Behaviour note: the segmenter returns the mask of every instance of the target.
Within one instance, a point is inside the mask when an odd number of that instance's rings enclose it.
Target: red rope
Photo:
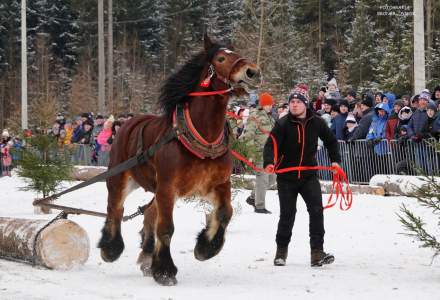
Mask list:
[[[244,163],[257,172],[273,174],[274,173],[279,174],[294,171],[321,170],[333,171],[333,181],[329,199],[324,207],[324,209],[330,208],[336,205],[339,199],[340,201],[340,209],[344,211],[350,209],[352,204],[352,194],[347,176],[342,168],[334,166],[301,166],[278,169],[280,162],[277,158],[278,149],[276,139],[269,133],[261,128],[256,118],[249,118],[256,121],[258,129],[265,134],[270,136],[274,145],[274,154],[275,170],[272,172],[268,172],[264,169],[256,166],[250,161],[235,151],[231,150],[232,155]],[[231,112],[227,112],[227,115],[236,119],[241,119],[241,117]],[[332,201],[334,193],[336,197]],[[346,185],[345,192],[343,185]]]
[[[192,92],[187,95],[189,96],[204,96],[219,95],[228,93],[233,90],[233,88],[229,88],[229,89],[213,91],[197,92]]]

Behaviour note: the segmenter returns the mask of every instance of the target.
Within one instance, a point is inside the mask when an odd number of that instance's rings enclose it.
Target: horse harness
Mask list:
[[[67,214],[85,214],[102,217],[107,217],[105,213],[63,206],[50,203],[63,195],[117,175],[129,169],[147,162],[149,158],[153,156],[159,148],[177,138],[187,150],[201,159],[209,158],[214,159],[224,155],[229,149],[229,138],[230,128],[228,122],[225,122],[225,128],[219,136],[214,142],[210,143],[203,139],[197,131],[191,121],[189,114],[188,106],[179,104],[176,108],[173,119],[173,126],[154,144],[144,150],[143,135],[144,130],[148,123],[144,124],[138,134],[137,151],[136,155],[106,171],[102,173],[63,191],[44,198],[35,200],[32,205],[41,206],[62,210]],[[135,213],[123,217],[123,221],[127,221],[138,215],[143,214],[144,209],[151,204],[151,200],[149,203],[139,208]]]

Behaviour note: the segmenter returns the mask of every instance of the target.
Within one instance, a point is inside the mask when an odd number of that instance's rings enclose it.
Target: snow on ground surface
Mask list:
[[[136,263],[140,240],[138,232],[142,225],[142,216],[123,224],[122,231],[126,248],[120,259],[113,263],[103,263],[96,247],[104,219],[96,217],[72,215],[68,217],[88,231],[92,247],[90,257],[86,264],[69,271],[55,271],[0,259],[0,299],[148,299],[376,299],[440,299],[440,263],[438,258],[431,265],[432,251],[419,248],[418,243],[401,234],[403,230],[396,215],[401,203],[405,203],[435,228],[437,221],[430,211],[419,208],[413,199],[404,197],[354,196],[353,206],[347,213],[334,208],[325,211],[326,236],[325,249],[335,255],[336,263],[320,268],[311,268],[308,241],[308,215],[302,200],[298,200],[298,212],[286,267],[273,267],[275,247],[274,239],[278,217],[279,209],[276,191],[269,191],[267,197],[267,208],[272,211],[272,215],[255,214],[245,201],[250,191],[243,190],[238,192],[234,202],[236,213],[227,231],[225,245],[220,254],[208,261],[200,262],[194,258],[193,251],[196,236],[205,224],[204,207],[193,203],[177,202],[175,212],[175,232],[171,245],[172,256],[179,271],[177,275],[178,285],[173,287],[161,287],[151,277],[143,277]],[[34,215],[32,204],[34,193],[18,191],[24,184],[19,178],[0,178],[0,216],[23,218],[50,218],[56,215]],[[106,188],[104,183],[98,183],[60,198],[56,203],[106,212]],[[134,212],[138,206],[145,203],[153,196],[138,189],[129,196],[126,202],[126,214]]]

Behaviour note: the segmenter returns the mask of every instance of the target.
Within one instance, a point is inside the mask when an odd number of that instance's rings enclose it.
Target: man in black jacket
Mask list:
[[[277,141],[279,162],[274,162],[274,147],[271,138],[267,140],[264,149],[264,166],[267,172],[273,172],[275,164],[279,164],[278,169],[296,166],[317,166],[316,155],[318,144],[318,137],[322,140],[328,151],[333,166],[339,166],[341,159],[336,138],[324,120],[308,109],[308,99],[303,95],[295,92],[289,96],[289,113],[277,121],[271,133]],[[309,215],[309,229],[311,252],[311,266],[318,266],[334,262],[334,256],[323,251],[324,235],[324,222],[323,217],[322,194],[316,171],[312,170],[306,171],[293,171],[277,174],[277,180],[280,208],[280,217],[276,237],[277,249],[274,264],[278,266],[285,265],[296,212],[296,201],[299,193],[302,197],[306,204]]]

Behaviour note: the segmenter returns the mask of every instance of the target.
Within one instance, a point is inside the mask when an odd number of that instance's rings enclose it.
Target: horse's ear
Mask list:
[[[207,52],[211,49],[213,44],[206,31],[204,34],[204,47],[206,52]]]

